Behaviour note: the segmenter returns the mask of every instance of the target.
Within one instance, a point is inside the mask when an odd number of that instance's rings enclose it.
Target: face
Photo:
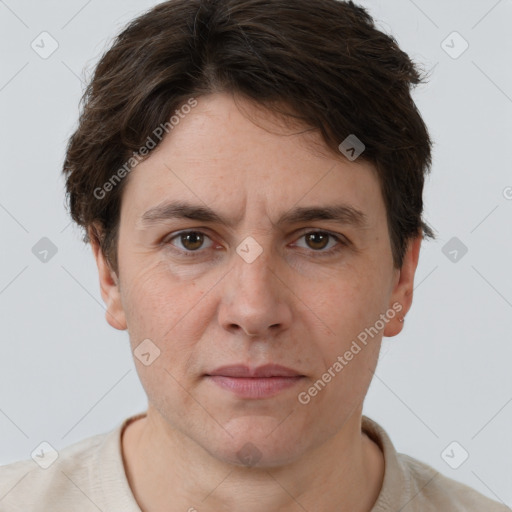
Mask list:
[[[402,270],[394,269],[384,202],[372,164],[328,153],[318,133],[284,126],[277,118],[248,102],[223,93],[198,98],[198,105],[179,122],[148,159],[131,171],[123,195],[118,246],[119,278],[109,279],[102,255],[96,251],[104,300],[108,303],[107,319],[117,329],[128,329],[132,350],[147,354],[134,362],[151,407],[163,426],[179,432],[218,459],[238,465],[246,454],[259,464],[270,466],[292,462],[336,435],[350,416],[361,406],[376,366],[382,335],[397,335],[411,299],[413,274],[416,267],[419,241],[409,248]]]

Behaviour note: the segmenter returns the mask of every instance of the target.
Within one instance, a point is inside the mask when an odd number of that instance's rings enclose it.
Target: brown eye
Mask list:
[[[313,232],[315,233],[310,233],[304,236],[309,247],[316,250],[320,250],[324,249],[327,245],[331,236],[330,234],[319,232]]]
[[[302,235],[294,245],[303,249],[307,249],[311,256],[317,257],[334,255],[347,247],[347,243],[342,235],[336,235],[329,232],[319,231],[310,231]]]
[[[209,236],[204,233],[196,231],[183,231],[168,239],[165,243],[174,247],[182,253],[203,253],[204,251],[198,249],[208,249],[212,247],[213,243]]]
[[[182,244],[185,249],[193,251],[199,249],[203,245],[204,241],[204,236],[202,233],[194,232],[190,232],[188,233],[184,233],[180,235],[180,239]]]

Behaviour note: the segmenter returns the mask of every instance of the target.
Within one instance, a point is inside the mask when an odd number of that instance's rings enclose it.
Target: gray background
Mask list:
[[[425,188],[426,218],[437,231],[438,241],[424,242],[416,279],[414,305],[398,338],[384,338],[381,360],[365,403],[365,414],[383,424],[398,450],[422,460],[448,476],[472,486],[484,494],[512,506],[512,376],[511,372],[512,262],[512,173],[510,148],[512,141],[511,0],[453,1],[372,0],[359,3],[369,9],[381,29],[394,35],[403,49],[426,70],[433,70],[429,84],[417,88],[413,95],[435,141],[433,170]],[[81,233],[70,222],[64,204],[64,183],[60,173],[66,141],[76,125],[83,83],[114,34],[129,20],[156,2],[137,0],[44,1],[0,0],[0,75],[1,155],[0,224],[1,228],[0,303],[2,334],[0,365],[0,465],[26,458],[44,439],[58,449],[89,436],[113,429],[127,416],[145,410],[146,400],[130,354],[127,333],[116,331],[105,322],[96,269],[90,248],[81,242]],[[50,238],[58,252],[44,264],[31,251],[42,237]],[[50,50],[52,40],[39,35],[45,30],[59,43],[56,51],[45,60],[31,48],[32,41]],[[450,467],[460,459],[463,448],[470,456],[457,470]],[[459,445],[443,457],[442,452],[455,440]],[[463,43],[455,31],[469,43],[462,55]],[[469,251],[463,256],[461,242]]]

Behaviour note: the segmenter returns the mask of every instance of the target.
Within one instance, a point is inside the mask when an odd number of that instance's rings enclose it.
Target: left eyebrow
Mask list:
[[[323,220],[332,220],[344,224],[351,225],[360,229],[364,229],[369,226],[366,214],[359,210],[349,205],[343,204],[321,207],[297,207],[282,215],[277,224],[291,224]]]
[[[278,225],[293,224],[322,220],[330,220],[364,229],[369,226],[366,214],[359,210],[347,204],[338,204],[338,205],[306,207],[296,207],[289,211],[282,214],[277,223]],[[223,224],[232,228],[235,222],[227,219],[206,206],[196,205],[182,201],[167,201],[148,210],[140,218],[140,226],[146,227],[173,219],[189,219],[202,222]]]

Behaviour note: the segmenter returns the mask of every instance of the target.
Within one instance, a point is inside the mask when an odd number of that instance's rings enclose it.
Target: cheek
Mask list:
[[[213,303],[206,296],[210,286],[211,289],[219,279],[214,277],[199,282],[181,278],[171,273],[165,263],[157,262],[134,274],[122,293],[132,350],[136,350],[140,343],[147,339],[151,340],[160,352],[159,356],[151,366],[165,372],[165,368],[177,377],[185,375],[187,370],[195,362],[195,352],[206,328],[211,321],[215,312]],[[147,369],[136,360],[137,365],[143,373]]]
[[[204,292],[198,287],[194,281],[186,281],[175,277],[163,262],[156,262],[138,271],[133,273],[123,293],[123,303],[126,308],[128,325],[132,327],[131,332],[147,329],[158,339],[162,339],[166,331],[173,328],[188,312],[192,311],[201,298]]]
[[[306,303],[315,312],[321,323],[330,334],[329,339],[348,341],[357,336],[360,331],[374,324],[387,307],[389,298],[386,279],[376,263],[371,264],[367,262],[361,265],[350,265],[318,283],[315,287],[302,290],[301,296],[307,297]]]
[[[175,279],[163,265],[157,263],[134,273],[130,282],[125,284],[123,296],[131,346],[137,373],[150,401],[161,411],[193,407],[193,400],[184,389],[188,387],[187,370],[194,360],[197,343],[205,326],[199,324],[198,319],[205,318],[204,303],[201,298],[205,293],[193,282],[185,283]],[[190,321],[193,314],[194,322]],[[149,353],[149,358],[143,356]]]

